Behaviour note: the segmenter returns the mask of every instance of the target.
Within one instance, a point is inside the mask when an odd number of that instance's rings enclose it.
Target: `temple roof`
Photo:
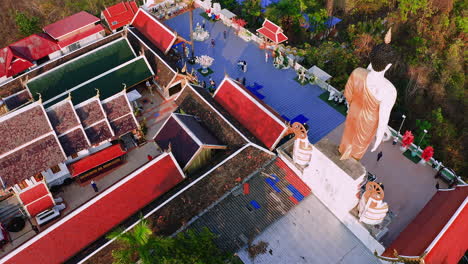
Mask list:
[[[130,113],[118,119],[109,122],[114,132],[116,137],[119,137],[123,135],[139,128],[138,123],[137,123],[135,118],[132,113]]]
[[[33,258],[36,263],[63,263],[91,243],[104,235],[117,225],[140,210],[149,203],[162,195],[184,180],[185,176],[173,158],[171,154],[164,153],[110,187],[71,213],[60,219],[45,231],[38,234],[2,259],[6,263],[29,264]],[[73,242],[70,241],[70,236],[73,236]]]
[[[84,128],[86,128],[96,123],[97,122],[104,120],[106,117],[102,106],[98,98],[92,98],[76,106],[76,112],[79,117]]]
[[[6,186],[11,186],[33,176],[66,160],[66,158],[58,141],[56,135],[52,133],[17,150],[8,155],[0,157],[0,174]]]
[[[394,257],[393,252],[395,248],[400,256],[419,256],[426,252],[428,253],[425,259],[426,263],[430,264],[447,263],[456,263],[464,254],[468,245],[468,240],[465,238],[468,231],[468,226],[466,222],[468,219],[468,209],[466,205],[468,200],[468,185],[463,186],[459,186],[451,190],[439,190],[426,205],[411,223],[404,229],[393,243],[389,246],[383,254],[383,256]]]
[[[133,1],[129,2],[122,2],[112,6],[106,8],[102,13],[105,19],[111,30],[115,30],[126,25],[130,23],[138,9],[137,4]]]
[[[225,148],[200,122],[196,120],[194,116],[173,113],[166,121],[156,135],[154,139],[160,148],[164,149],[168,149],[171,144],[171,150],[179,164],[184,169],[199,152],[204,147],[223,149]]]
[[[59,140],[67,156],[69,156],[73,154],[75,154],[82,150],[90,148],[90,144],[82,127],[80,126],[73,129],[73,130],[59,136]]]
[[[3,99],[4,103],[5,103],[9,110],[11,110],[15,109],[32,100],[32,99],[27,89],[25,89]]]
[[[110,122],[111,121],[117,119],[132,112],[128,99],[126,95],[126,92],[122,92],[114,96],[103,101],[102,104],[104,110]]]
[[[100,19],[84,11],[75,14],[64,18],[54,23],[48,25],[43,28],[45,32],[54,38],[57,39],[64,37],[68,34],[75,32],[82,28],[100,21]]]
[[[272,109],[259,100],[240,84],[227,77],[221,82],[221,83],[215,92],[214,97],[215,101],[219,103],[226,111],[238,121],[257,138],[269,149],[274,149],[284,135],[287,129],[287,127],[284,120]]]
[[[0,155],[13,150],[46,134],[53,131],[51,126],[49,125],[46,114],[42,106],[38,103],[35,103],[15,111],[11,112],[4,116],[0,117]]]
[[[146,11],[140,8],[132,20],[131,25],[136,28],[140,32],[149,40],[158,47],[158,49],[165,53],[167,53],[174,43],[177,38],[176,34],[165,25],[150,14]]]
[[[60,135],[66,132],[75,127],[80,125],[80,121],[76,113],[71,101],[67,99],[54,105],[47,109],[47,114],[52,125],[57,134]]]
[[[85,129],[85,132],[89,140],[92,145],[96,145],[101,143],[112,138],[114,134],[107,120],[104,120],[91,126]]]

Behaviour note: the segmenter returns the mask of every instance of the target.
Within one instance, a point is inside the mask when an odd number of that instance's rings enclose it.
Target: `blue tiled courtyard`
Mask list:
[[[236,36],[234,28],[228,28],[221,21],[215,22],[205,21],[205,27],[210,33],[210,38],[203,42],[195,42],[195,56],[208,55],[215,59],[213,64],[210,68],[215,72],[208,77],[198,76],[207,83],[210,76],[218,85],[226,73],[233,78],[246,78],[246,86],[253,86],[256,82],[259,89],[255,90],[259,98],[276,110],[281,115],[289,119],[306,120],[310,128],[309,133],[309,138],[312,143],[316,143],[345,120],[344,116],[321,100],[318,96],[324,92],[320,87],[309,85],[302,86],[293,79],[298,75],[293,69],[281,70],[275,68],[272,64],[272,59],[265,63],[265,51],[261,50],[254,42],[247,42]],[[165,22],[168,26],[177,31],[179,35],[188,40],[190,39],[189,13],[187,12]],[[197,23],[201,24],[204,19],[200,14],[204,10],[196,9],[193,15],[195,28]],[[247,64],[247,73],[240,71],[237,64],[238,60],[245,60]],[[215,47],[211,47],[211,39],[215,39]],[[225,40],[223,31],[227,31],[227,37]],[[201,68],[198,64],[194,64],[195,69]],[[193,65],[187,64],[190,70]]]

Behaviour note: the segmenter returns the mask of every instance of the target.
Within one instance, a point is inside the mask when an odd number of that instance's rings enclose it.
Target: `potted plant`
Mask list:
[[[410,147],[414,140],[414,136],[411,131],[406,131],[404,135],[403,136],[402,140],[402,144],[400,148],[401,151],[404,152]]]

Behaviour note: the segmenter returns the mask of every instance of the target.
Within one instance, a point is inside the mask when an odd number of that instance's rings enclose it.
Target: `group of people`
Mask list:
[[[247,71],[247,62],[244,60],[239,60],[237,64],[239,66],[240,70],[244,72],[245,74]]]
[[[209,84],[208,88],[207,85],[208,84],[204,81],[201,82],[201,84],[202,88],[207,89],[207,87],[210,92],[215,90],[216,86],[216,84],[214,80],[210,77],[208,82]]]

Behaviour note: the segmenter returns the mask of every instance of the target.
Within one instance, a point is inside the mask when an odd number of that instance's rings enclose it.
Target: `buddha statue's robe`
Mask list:
[[[352,157],[359,161],[366,152],[376,133],[379,119],[379,108],[380,102],[371,93],[367,86],[366,82],[367,76],[369,71],[363,68],[357,68],[351,74],[346,85],[344,94],[349,104],[349,109],[345,123],[345,127],[339,150],[341,154],[341,159],[347,159]]]

